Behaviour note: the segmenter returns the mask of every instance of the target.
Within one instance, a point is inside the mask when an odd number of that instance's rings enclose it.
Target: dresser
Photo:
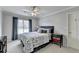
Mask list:
[[[7,36],[0,36],[0,53],[6,53],[7,51]]]

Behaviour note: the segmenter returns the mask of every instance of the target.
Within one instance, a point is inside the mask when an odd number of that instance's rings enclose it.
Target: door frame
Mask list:
[[[77,15],[73,13],[69,13],[67,14],[68,16],[68,37],[67,43],[67,47],[76,48],[78,47],[74,47],[77,46],[79,44],[75,44],[74,43],[78,42],[77,41],[77,31],[76,33],[77,29],[77,23],[74,24],[75,28],[74,30],[75,30],[74,34],[75,34],[74,38],[76,39],[73,40],[76,40],[72,42],[72,44],[73,42],[74,46],[71,44],[72,45],[69,45],[69,41],[68,40],[70,40],[70,36],[71,34],[69,32],[69,22],[70,24],[69,19],[69,15],[73,15],[74,17],[74,21],[75,23],[77,19]]]

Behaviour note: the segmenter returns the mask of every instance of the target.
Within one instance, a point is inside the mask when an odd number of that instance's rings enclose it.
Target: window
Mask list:
[[[18,22],[18,34],[26,33],[29,32],[29,21],[27,20],[23,20],[19,19]]]
[[[24,21],[24,32],[29,32],[29,21]]]

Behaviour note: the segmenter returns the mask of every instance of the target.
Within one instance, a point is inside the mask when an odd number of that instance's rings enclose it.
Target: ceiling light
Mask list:
[[[39,12],[40,8],[37,6],[33,6],[32,9],[32,14],[31,12],[32,16],[38,16],[36,15],[41,14]]]

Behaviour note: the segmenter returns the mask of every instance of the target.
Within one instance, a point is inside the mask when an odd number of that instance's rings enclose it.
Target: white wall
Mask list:
[[[12,37],[12,16],[3,14],[3,19],[2,24],[3,22],[2,27],[2,34],[7,36],[7,38],[8,40],[6,41],[11,41]]]
[[[36,19],[31,19],[33,20],[32,23],[32,31],[35,31],[37,26],[39,25],[38,22],[38,20]]]
[[[50,25],[51,26],[55,26],[55,32],[65,35],[64,36],[63,44],[64,43],[63,45],[66,47],[67,45],[67,39],[68,31],[67,33],[68,28],[68,24],[66,23],[68,23],[67,18],[67,14],[63,12],[61,13],[60,13],[46,17],[40,19],[39,24],[40,25],[44,25],[42,26],[46,25],[44,26]]]
[[[42,26],[46,25],[44,26],[48,25],[55,26],[55,32],[59,33],[64,35],[63,44],[65,47],[71,47],[77,49],[79,49],[78,45],[79,47],[79,8],[75,8],[73,9],[59,13],[49,16],[47,16],[43,18],[42,17],[39,21],[39,25],[44,25]],[[68,14],[74,14],[76,16],[77,22],[76,20],[77,24],[76,23],[77,27],[76,25],[77,29],[76,31],[77,33],[76,32],[77,36],[76,35],[77,39],[71,40],[73,41],[67,42],[69,41],[68,36]],[[69,44],[72,43],[71,45]]]
[[[7,35],[8,36],[7,39],[8,37],[8,42],[10,42],[12,38],[12,17],[15,16],[19,17],[19,19],[29,20],[27,19],[29,18],[17,15],[4,12],[3,11],[3,15],[2,19],[3,17],[3,22],[2,27],[3,25],[2,30],[3,28],[2,33],[3,35]],[[33,18],[33,21],[32,26],[33,26],[32,30],[34,31],[35,26],[36,27],[38,20],[37,20]]]
[[[2,13],[0,8],[0,37],[2,34]]]

